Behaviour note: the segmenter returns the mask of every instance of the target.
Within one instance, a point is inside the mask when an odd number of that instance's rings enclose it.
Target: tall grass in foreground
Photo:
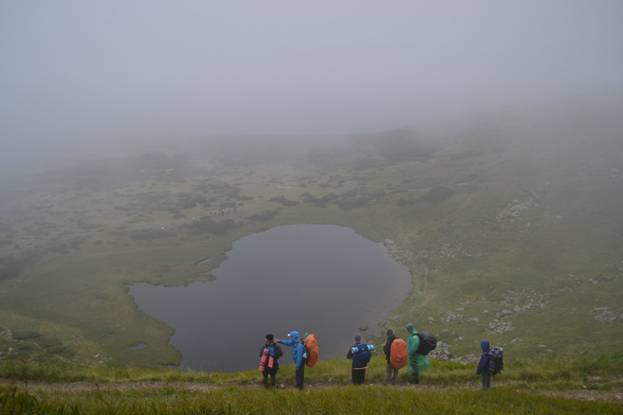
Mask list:
[[[217,389],[203,393],[168,389],[153,389],[145,391],[121,391],[69,393],[47,393],[39,392],[35,395],[13,388],[0,388],[0,414],[45,414],[50,415],[105,414],[128,415],[153,414],[163,415],[190,414],[338,414],[458,414],[519,414],[559,415],[574,414],[623,414],[623,405],[619,403],[578,401],[560,398],[532,395],[505,389],[494,389],[486,392],[458,390],[423,390],[370,386],[356,387],[324,388],[301,392],[294,390],[265,391],[260,389],[234,388]]]
[[[169,369],[86,367],[71,365],[56,366],[30,364],[26,365],[7,362],[0,364],[0,379],[23,381],[66,382],[83,381],[97,383],[132,382],[198,382],[219,385],[240,385],[256,383],[260,377],[257,370],[225,373]],[[567,383],[575,385],[588,383],[593,376],[614,377],[623,372],[623,354],[604,357],[593,357],[589,359],[575,358],[562,358],[543,360],[520,360],[507,362],[505,370],[499,379],[506,381],[524,382]],[[474,364],[465,365],[458,363],[443,361],[433,361],[430,369],[425,372],[422,377],[425,383],[439,386],[469,383],[475,381]],[[350,362],[345,359],[320,362],[315,368],[306,370],[306,381],[311,383],[334,384],[346,384],[350,382]],[[385,377],[385,360],[377,355],[372,361],[366,377],[368,383],[380,383]],[[289,365],[283,365],[278,376],[281,382],[292,383],[294,369]],[[407,372],[402,370],[402,377]]]

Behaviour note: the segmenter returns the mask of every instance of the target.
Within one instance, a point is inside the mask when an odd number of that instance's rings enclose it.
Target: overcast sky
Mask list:
[[[623,85],[623,0],[450,1],[278,0],[131,1],[0,0],[0,119],[4,155],[19,142],[33,144],[81,141],[86,145],[108,138],[140,138],[231,133],[345,133],[415,125],[420,117],[445,115],[481,106],[525,102],[560,94],[580,94]]]

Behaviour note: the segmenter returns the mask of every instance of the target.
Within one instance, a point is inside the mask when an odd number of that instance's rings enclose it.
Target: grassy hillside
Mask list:
[[[543,359],[552,356],[611,353],[620,349],[623,339],[623,141],[616,135],[583,140],[590,132],[567,128],[579,139],[550,139],[536,123],[493,128],[485,125],[463,132],[465,139],[436,146],[405,146],[404,132],[390,134],[391,139],[377,146],[382,137],[369,137],[345,146],[346,150],[278,162],[224,164],[217,161],[149,153],[129,162],[135,169],[117,166],[68,169],[25,180],[0,207],[0,360],[18,362],[66,362],[89,367],[162,366],[178,364],[181,355],[168,344],[172,329],[138,311],[126,288],[133,282],[175,285],[208,279],[233,242],[241,237],[277,225],[296,223],[327,223],[348,226],[370,239],[384,243],[393,256],[407,266],[413,275],[413,291],[384,326],[400,330],[408,320],[439,335],[445,357],[473,358],[483,336],[505,347],[507,355]],[[141,349],[130,348],[138,342],[147,345]]]
[[[494,379],[494,390],[480,392],[473,365],[435,361],[422,378],[423,383],[415,387],[408,385],[403,375],[396,386],[383,386],[384,362],[382,358],[374,358],[367,375],[368,385],[356,388],[349,385],[349,361],[323,361],[315,368],[307,371],[306,382],[307,388],[303,393],[294,389],[293,368],[287,365],[282,368],[278,378],[284,385],[278,390],[264,391],[257,372],[223,373],[189,372],[170,369],[80,368],[73,366],[22,366],[6,363],[0,367],[0,414],[24,413],[39,414],[90,413],[141,414],[212,413],[217,414],[290,413],[419,413],[423,411],[442,414],[497,414],[502,413],[525,414],[614,414],[623,411],[622,393],[623,383],[618,375],[623,367],[621,356],[597,359],[528,361],[509,361],[506,370]]]

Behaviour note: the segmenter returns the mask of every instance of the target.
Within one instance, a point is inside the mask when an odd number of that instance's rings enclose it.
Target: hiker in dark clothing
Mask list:
[[[348,352],[346,357],[352,360],[352,383],[355,385],[362,385],[365,381],[365,373],[369,362],[371,358],[371,353],[374,349],[374,345],[361,344],[361,338],[358,334],[355,338],[355,342]]]
[[[489,362],[491,358],[490,351],[490,344],[488,340],[481,340],[480,344],[482,352],[477,368],[476,374],[481,376],[481,386],[482,390],[488,390],[491,386],[492,374],[490,370],[490,364]]]
[[[282,356],[282,351],[279,345],[275,343],[273,334],[267,334],[265,337],[265,342],[261,349],[259,354],[260,358],[260,364],[259,369],[262,373],[264,386],[268,389],[269,385],[268,379],[270,376],[270,386],[275,387],[276,383],[276,377],[279,367],[278,359]]]
[[[394,384],[398,375],[398,369],[393,367],[391,363],[391,346],[396,337],[392,329],[388,329],[386,334],[387,338],[386,342],[383,348],[387,363],[386,364],[386,382]]]

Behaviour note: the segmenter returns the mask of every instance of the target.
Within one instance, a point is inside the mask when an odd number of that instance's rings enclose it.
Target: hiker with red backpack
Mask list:
[[[281,340],[277,340],[277,343],[294,348],[292,351],[292,356],[295,366],[295,371],[296,385],[299,390],[303,390],[304,386],[304,377],[305,361],[307,358],[306,350],[303,339],[301,339],[299,331],[293,330],[288,333],[289,339]]]
[[[481,340],[480,343],[482,353],[477,367],[476,374],[481,376],[481,390],[488,390],[491,386],[493,376],[501,372],[503,368],[503,352],[502,348],[497,348],[492,349],[488,340]]]
[[[367,366],[371,359],[371,353],[376,348],[371,344],[361,344],[361,336],[357,335],[355,338],[355,342],[349,350],[346,357],[352,360],[352,383],[355,385],[360,385],[364,383]]]
[[[275,387],[276,383],[276,377],[279,367],[278,359],[282,356],[282,351],[279,345],[274,342],[274,334],[267,334],[265,337],[265,342],[261,349],[259,354],[260,360],[259,370],[263,376],[263,383],[265,388],[269,388],[268,378],[270,377],[270,386]]]
[[[419,384],[420,379],[419,374],[429,366],[429,362],[426,356],[429,352],[435,348],[436,344],[436,339],[431,335],[429,333],[423,332],[419,334],[412,323],[406,325],[406,329],[409,334],[407,340],[408,344],[409,364],[409,383],[414,384]]]

